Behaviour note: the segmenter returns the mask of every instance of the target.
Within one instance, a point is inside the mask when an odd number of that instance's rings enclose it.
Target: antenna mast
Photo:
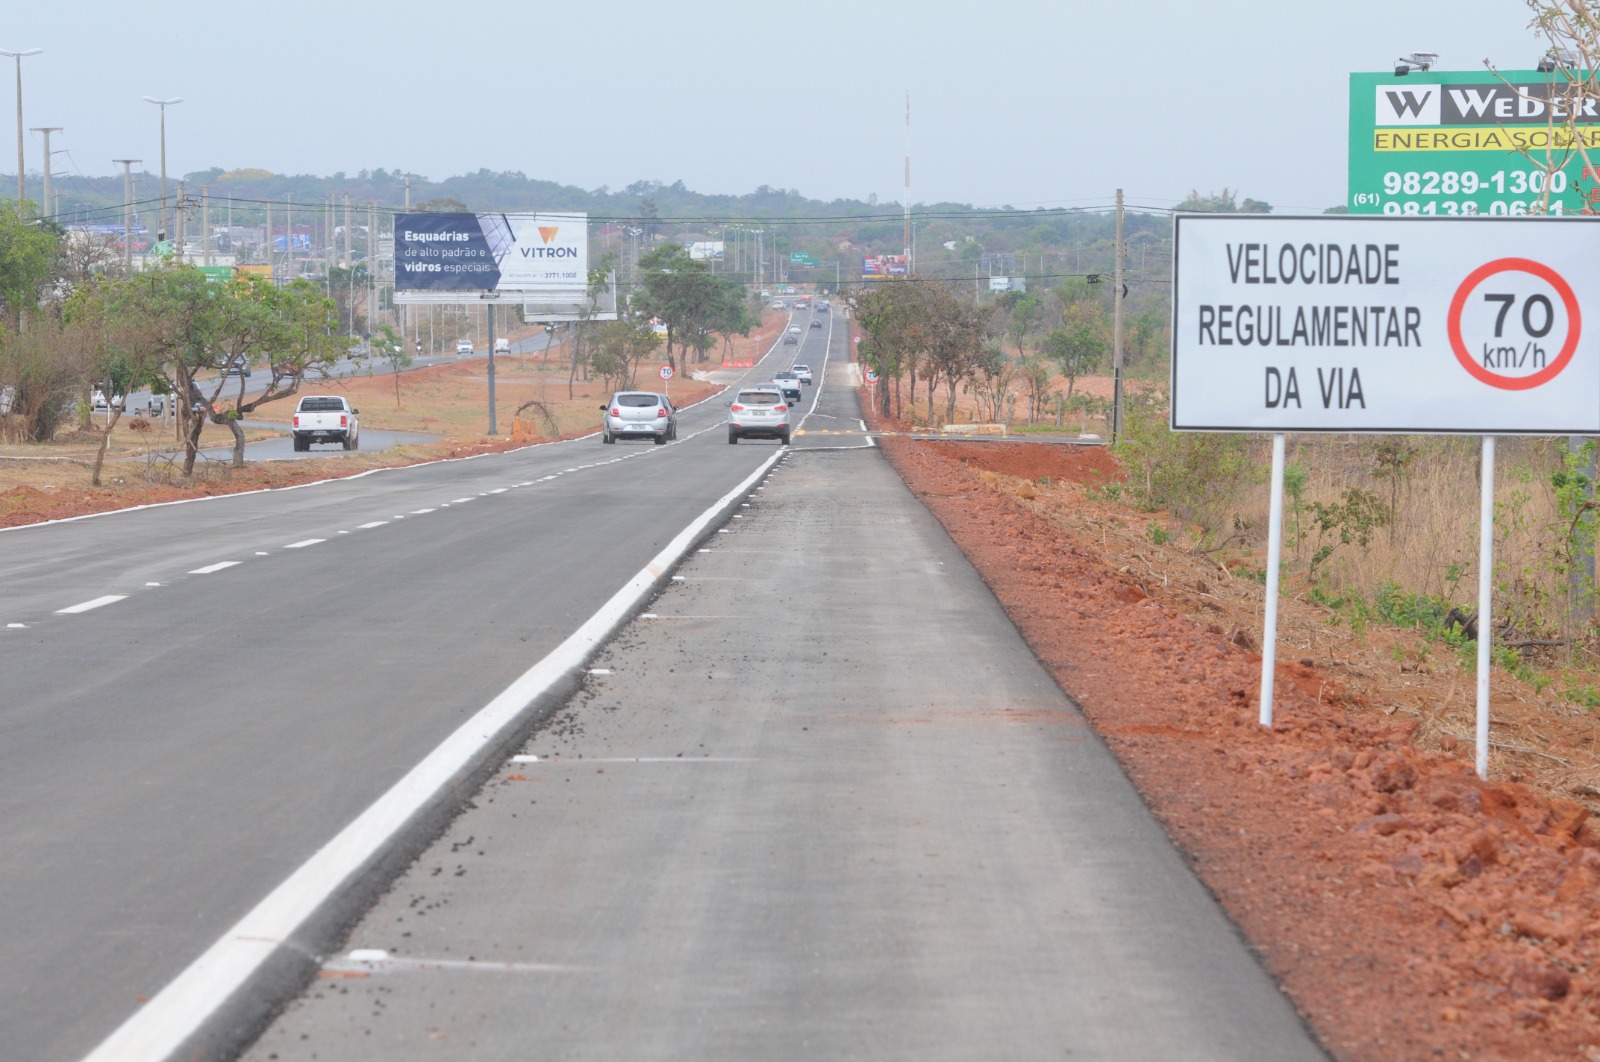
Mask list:
[[[906,95],[905,147],[903,250],[906,259],[908,276],[912,269],[911,257],[912,249],[910,211],[911,161],[911,112],[908,89]]]

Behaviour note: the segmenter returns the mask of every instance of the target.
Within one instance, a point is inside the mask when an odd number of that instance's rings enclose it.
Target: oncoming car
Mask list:
[[[735,444],[742,438],[777,438],[784,446],[790,443],[790,407],[783,392],[778,387],[761,385],[740,389],[729,405],[728,428],[728,443]]]
[[[661,445],[677,437],[677,414],[666,395],[650,392],[620,391],[614,393],[606,404],[599,407],[602,412],[602,443],[612,444],[619,438],[653,438],[656,444]]]

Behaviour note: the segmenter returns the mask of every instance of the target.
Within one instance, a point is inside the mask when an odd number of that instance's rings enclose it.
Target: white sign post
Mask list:
[[[1585,317],[1600,316],[1600,232],[1578,221],[1549,218],[1304,217],[1179,215],[1175,243],[1171,426],[1174,431],[1271,432],[1274,436],[1260,723],[1270,727],[1282,506],[1284,432],[1471,434],[1484,436],[1481,489],[1478,648],[1478,772],[1487,773],[1495,435],[1600,435],[1600,329],[1584,330]]]

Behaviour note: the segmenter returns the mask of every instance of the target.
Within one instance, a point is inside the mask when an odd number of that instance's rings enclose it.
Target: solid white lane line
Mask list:
[[[486,960],[462,960],[417,958],[392,956],[384,949],[354,949],[345,960],[334,960],[323,965],[322,970],[337,974],[377,974],[408,971],[452,971],[502,973],[547,973],[584,971],[591,968],[570,965],[520,962],[498,962]]]
[[[106,595],[79,604],[58,610],[56,614],[78,614],[126,599],[126,595]]]
[[[189,571],[187,574],[210,574],[243,563],[236,561],[224,561]]]
[[[327,539],[317,538],[313,538],[300,541],[284,546],[285,549],[298,549],[325,542]]]
[[[357,529],[369,529],[387,525],[386,524],[390,521],[384,520],[376,520],[358,526]]]
[[[484,754],[545,693],[572,675],[658,586],[664,574],[681,559],[715,519],[771,468],[776,453],[705,510],[571,635],[458,728],[353,821],[330,840],[90,1053],[82,1062],[118,1062],[167,1059],[270,960],[349,881],[370,866],[399,831]]]

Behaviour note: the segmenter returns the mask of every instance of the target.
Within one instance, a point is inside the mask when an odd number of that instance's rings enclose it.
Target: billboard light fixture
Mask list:
[[[1407,57],[1395,60],[1394,76],[1405,76],[1413,70],[1428,71],[1437,62],[1438,53],[1426,51],[1414,51]]]
[[[1553,47],[1548,49],[1536,66],[1537,71],[1543,73],[1552,73],[1562,69],[1571,70],[1577,68],[1579,58],[1574,50],[1563,48]]]

